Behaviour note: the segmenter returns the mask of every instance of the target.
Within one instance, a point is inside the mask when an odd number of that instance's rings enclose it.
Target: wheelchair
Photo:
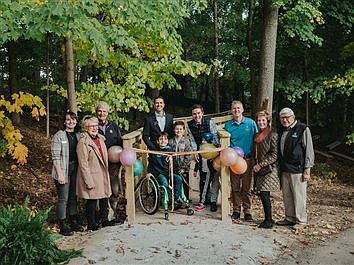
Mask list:
[[[166,187],[160,185],[154,176],[146,176],[141,178],[137,185],[136,184],[135,190],[138,194],[138,200],[143,211],[147,214],[152,215],[156,213],[158,209],[162,206],[164,210],[164,219],[168,221],[169,215],[169,210],[173,211],[175,209],[186,209],[188,215],[194,215],[194,210],[190,207],[189,202],[185,195],[182,186],[182,196],[175,201],[174,200],[174,205],[169,206],[169,201],[168,192]]]

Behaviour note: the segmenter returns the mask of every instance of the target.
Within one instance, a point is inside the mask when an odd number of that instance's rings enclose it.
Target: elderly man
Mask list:
[[[99,121],[98,133],[105,137],[105,143],[107,150],[112,146],[122,146],[123,145],[120,129],[116,123],[107,119],[109,112],[109,105],[103,101],[99,101],[95,107],[96,115]],[[109,162],[110,186],[111,184],[112,194],[109,200],[112,211],[113,209],[115,219],[113,220],[118,224],[123,223],[126,217],[124,213],[117,213],[117,202],[119,196],[124,196],[123,191],[119,191],[118,179],[117,175],[119,171],[120,163],[113,163]]]
[[[285,211],[285,219],[277,222],[276,225],[293,226],[296,228],[307,223],[306,201],[307,181],[310,177],[310,170],[314,163],[314,152],[310,129],[304,124],[296,120],[293,110],[289,108],[284,108],[279,112],[282,129],[280,133],[280,165],[282,189]]]

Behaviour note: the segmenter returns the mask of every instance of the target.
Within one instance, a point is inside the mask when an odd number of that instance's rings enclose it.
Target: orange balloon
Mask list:
[[[219,172],[221,169],[221,165],[220,156],[218,156],[214,159],[213,160],[213,168],[217,171]]]
[[[242,174],[246,172],[247,168],[247,163],[245,159],[241,157],[238,157],[238,158],[235,164],[231,166],[230,167],[231,171],[236,174]]]

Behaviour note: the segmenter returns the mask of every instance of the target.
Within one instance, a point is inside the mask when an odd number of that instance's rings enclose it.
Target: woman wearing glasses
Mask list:
[[[77,154],[79,163],[77,181],[77,193],[79,198],[86,199],[86,214],[88,225],[87,229],[95,231],[99,229],[99,225],[96,223],[95,212],[96,212],[97,200],[99,203],[99,208],[100,218],[102,222],[102,227],[115,225],[114,223],[108,220],[108,202],[111,192],[110,179],[108,169],[108,156],[104,136],[98,134],[98,119],[95,117],[90,117],[83,120],[84,133],[82,133],[77,146]]]

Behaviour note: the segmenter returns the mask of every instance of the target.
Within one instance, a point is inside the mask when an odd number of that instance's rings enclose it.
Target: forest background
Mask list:
[[[136,129],[152,106],[152,98],[160,94],[165,97],[168,112],[173,113],[175,117],[188,116],[193,103],[202,103],[207,113],[229,110],[232,99],[241,99],[251,115],[262,108],[268,109],[273,115],[276,124],[277,113],[284,105],[293,108],[299,119],[308,123],[324,144],[337,140],[347,143],[347,154],[352,155],[350,144],[354,142],[353,121],[354,41],[353,37],[354,5],[352,1],[306,0],[266,0],[262,1],[190,0],[180,1],[158,0],[126,0],[122,1],[106,0],[67,0],[57,1],[35,0],[3,0],[0,9],[0,135],[0,156],[14,159],[19,164],[26,164],[28,156],[28,148],[22,143],[23,137],[19,128],[28,122],[29,114],[39,121],[48,138],[61,124],[61,118],[68,109],[78,113],[80,117],[93,112],[95,101],[104,100],[110,104],[112,111],[110,118],[118,121],[124,132]],[[11,160],[2,160],[0,184],[12,164]]]

